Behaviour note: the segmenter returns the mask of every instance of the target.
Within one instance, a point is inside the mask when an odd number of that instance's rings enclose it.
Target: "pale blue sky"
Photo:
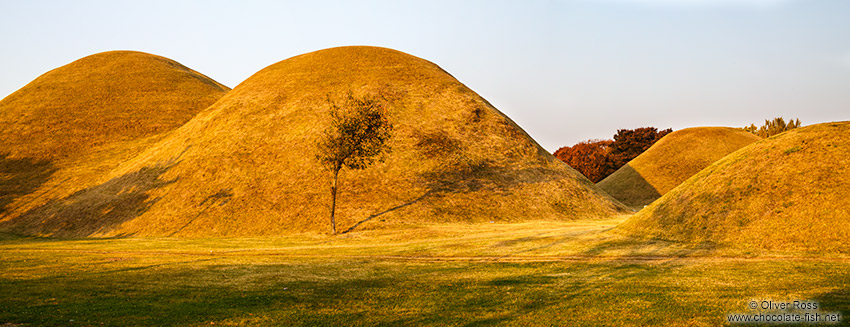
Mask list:
[[[692,126],[740,126],[776,116],[800,117],[805,124],[850,119],[850,0],[589,0],[553,1],[111,1],[0,1],[0,97],[5,97],[46,71],[93,53],[111,50],[138,50],[171,58],[232,87],[265,66],[301,53],[342,45],[373,45],[397,49],[435,62],[514,119],[549,151],[591,138],[610,138],[617,129],[650,126],[679,129]]]

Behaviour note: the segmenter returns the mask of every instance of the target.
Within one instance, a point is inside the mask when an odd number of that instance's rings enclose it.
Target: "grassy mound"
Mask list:
[[[759,137],[736,128],[720,127],[698,127],[676,131],[664,137],[647,150],[614,173],[599,182],[597,186],[625,204],[635,209],[639,209],[657,199],[707,166],[734,151],[759,140]]]
[[[850,121],[814,125],[792,130],[758,142],[730,154],[697,174],[625,222],[620,229],[629,233],[657,238],[689,242],[711,242],[745,248],[823,252],[850,252],[850,198],[848,194],[850,185]]]
[[[47,72],[19,90],[0,101],[0,128],[4,131],[0,151],[11,157],[53,160],[79,155],[91,149],[111,142],[135,140],[171,130],[184,124],[201,110],[209,106],[224,94],[228,88],[170,59],[139,52],[127,51],[113,51],[92,55]]]
[[[53,198],[66,196],[99,182],[101,177],[136,155],[171,131],[184,124],[227,92],[228,88],[174,61],[158,56],[133,51],[114,51],[92,55],[45,73],[24,87],[0,101],[0,181],[0,221],[9,218]]]
[[[159,235],[200,236],[268,235],[308,231],[328,232],[331,173],[322,169],[316,158],[318,136],[330,123],[328,97],[339,103],[350,90],[357,96],[376,96],[386,100],[395,129],[390,143],[393,149],[386,161],[358,171],[342,170],[337,210],[337,227],[341,231],[419,222],[557,220],[609,216],[623,211],[621,204],[596,189],[592,183],[550,155],[513,122],[434,63],[390,49],[370,47],[345,47],[323,50],[290,58],[265,68],[236,87],[214,105],[111,175],[110,181],[41,208],[10,223],[17,232],[64,236]],[[45,214],[59,219],[47,225],[37,221]],[[114,194],[116,190],[131,190],[140,197]],[[89,213],[83,216],[76,214],[82,209]]]

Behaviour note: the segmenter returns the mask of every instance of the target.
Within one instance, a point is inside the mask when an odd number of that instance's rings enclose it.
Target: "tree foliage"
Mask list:
[[[595,183],[600,181],[642,153],[664,136],[673,131],[669,128],[661,131],[654,127],[644,127],[635,129],[620,129],[614,136],[614,140],[590,140],[581,142],[571,147],[562,147],[555,152],[554,156],[563,161],[584,175]]]
[[[588,140],[576,144],[570,147],[563,147],[554,152],[554,156],[563,161],[580,172],[595,183],[602,180],[613,172],[611,163],[609,158],[610,154],[610,146],[613,140]]]
[[[391,150],[387,142],[390,138],[393,126],[388,117],[382,102],[369,97],[357,98],[350,91],[343,105],[339,106],[328,97],[328,102],[330,107],[331,125],[324,132],[318,142],[319,153],[316,157],[326,169],[333,172],[331,215],[332,232],[336,234],[335,211],[339,171],[344,168],[355,169],[363,169],[375,162],[384,161],[384,154]]]
[[[664,136],[672,132],[671,128],[659,131],[654,127],[642,127],[634,129],[619,129],[614,136],[614,140],[611,145],[610,155],[615,171],[645,151]]]
[[[778,117],[771,120],[765,120],[764,125],[758,127],[754,124],[741,128],[744,130],[764,138],[779,134],[785,131],[793,129],[802,126],[799,118],[790,120],[786,123],[783,117]]]

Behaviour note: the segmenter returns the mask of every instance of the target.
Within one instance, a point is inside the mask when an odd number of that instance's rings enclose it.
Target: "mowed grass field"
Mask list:
[[[709,326],[725,324],[727,313],[748,313],[748,301],[769,299],[777,301],[812,300],[820,302],[820,312],[841,312],[844,324],[850,303],[850,257],[834,254],[800,253],[751,253],[733,248],[638,239],[623,236],[613,230],[625,217],[599,221],[411,225],[339,235],[304,234],[275,238],[225,238],[213,239],[139,238],[67,240],[28,238],[0,234],[0,326],[205,325],[443,325],[466,326],[503,325],[543,326],[560,325],[608,326],[612,325]]]

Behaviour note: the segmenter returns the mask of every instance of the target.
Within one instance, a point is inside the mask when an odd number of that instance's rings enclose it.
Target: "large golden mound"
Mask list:
[[[92,55],[45,73],[24,87],[0,101],[0,181],[0,221],[44,203],[48,199],[67,196],[79,190],[100,182],[102,177],[159,139],[166,133],[179,127],[225,94],[228,88],[174,61],[158,56],[133,51],[114,51]]]
[[[342,170],[337,212],[338,230],[376,228],[408,223],[457,221],[492,222],[552,219],[556,220],[603,217],[622,212],[621,204],[596,189],[590,181],[546,152],[517,125],[438,66],[419,58],[390,49],[371,47],[341,47],[305,54],[276,63],[251,76],[211,107],[114,173],[111,180],[40,208],[6,223],[7,229],[22,233],[65,236],[160,235],[199,236],[270,235],[309,231],[328,232],[331,173],[322,169],[316,158],[318,136],[330,124],[327,96],[340,103],[349,90],[357,96],[385,97],[395,127],[388,159],[363,170]],[[37,216],[56,217],[48,223],[37,222]]]
[[[11,157],[53,160],[79,155],[95,147],[111,142],[132,140],[153,135],[179,127],[223,95],[228,88],[170,59],[145,53],[129,51],[113,51],[92,55],[47,72],[19,90],[0,101],[0,128],[3,132],[0,152]]]
[[[850,167],[850,122],[820,124],[798,128],[752,144],[727,156],[703,170],[638,213],[623,224],[621,230],[643,236],[689,242],[712,242],[736,247],[796,251],[833,252],[850,252]]]
[[[721,127],[696,127],[673,132],[661,139],[643,153],[597,184],[598,187],[630,207],[638,209],[652,202],[712,163],[732,152],[761,139],[759,137],[737,128]]]

